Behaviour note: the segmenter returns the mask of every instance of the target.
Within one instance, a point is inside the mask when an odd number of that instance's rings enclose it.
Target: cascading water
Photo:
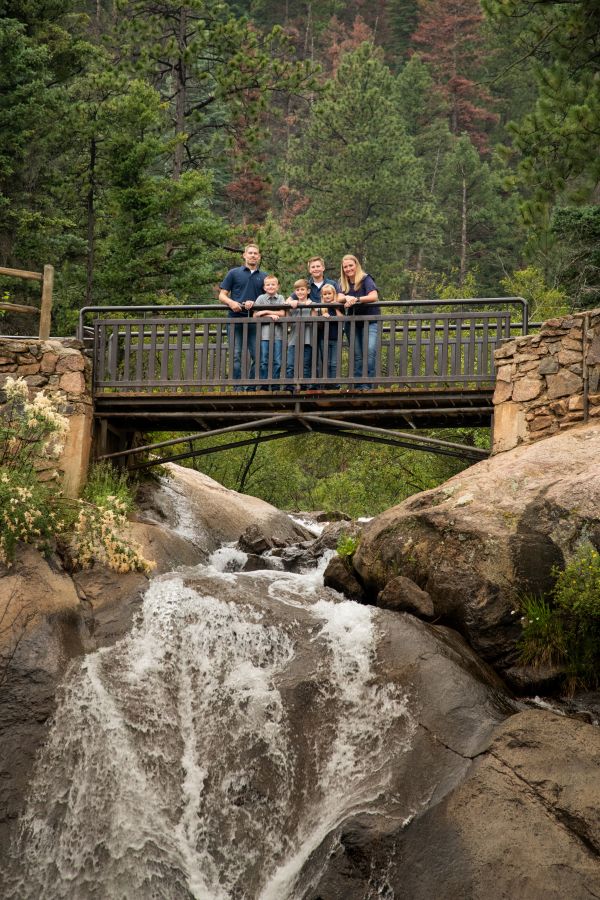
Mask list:
[[[92,653],[73,669],[62,690],[55,720],[36,772],[15,853],[19,868],[7,895],[13,898],[109,898],[113,900],[257,898],[268,900],[302,897],[319,872],[316,850],[347,816],[372,808],[388,787],[395,760],[408,749],[416,726],[407,692],[375,671],[378,631],[375,611],[342,599],[322,586],[322,569],[295,575],[278,571],[233,574],[225,569],[244,561],[237,550],[225,548],[213,555],[210,565],[157,578],[146,593],[140,618],[130,635],[116,645]],[[410,812],[401,795],[386,796],[387,814],[401,822]]]

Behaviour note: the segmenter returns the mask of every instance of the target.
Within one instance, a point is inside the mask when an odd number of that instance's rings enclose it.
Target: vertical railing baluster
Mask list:
[[[479,374],[483,376],[488,374],[489,362],[489,318],[487,312],[483,319],[482,336],[480,348],[479,368],[478,369]]]
[[[185,381],[189,384],[193,382],[194,374],[194,360],[196,336],[196,323],[192,320],[189,324],[189,333],[188,344],[185,353]]]
[[[109,381],[116,384],[117,378],[117,370],[118,348],[119,330],[117,324],[113,324],[111,330],[111,335],[109,339],[110,346],[109,361]]]
[[[94,344],[95,346],[94,371],[95,380],[96,384],[103,385],[105,378],[105,364],[107,348],[106,345],[106,331],[105,327],[100,321],[94,322]]]
[[[442,336],[439,361],[440,376],[447,376],[448,362],[449,338],[449,319],[447,314],[444,314],[444,317],[442,321]]]
[[[422,336],[422,317],[418,316],[416,320],[415,342],[414,343],[412,358],[412,374],[415,378],[421,375]]]
[[[183,323],[178,323],[175,328],[175,345],[173,353],[172,380],[180,383],[182,374],[181,371],[182,349],[183,339]]]
[[[123,361],[123,366],[122,381],[126,383],[130,383],[130,364],[131,342],[131,332],[132,328],[130,323],[125,323],[124,328],[124,338]]]
[[[469,320],[469,330],[468,345],[469,349],[468,353],[469,357],[469,363],[467,371],[469,376],[475,375],[475,350],[476,328],[476,320],[474,316],[471,316]]]
[[[156,321],[151,321],[144,324],[144,331],[147,324],[148,328],[150,341],[148,348],[148,381],[151,383],[156,380],[156,355],[158,352],[158,325]]]

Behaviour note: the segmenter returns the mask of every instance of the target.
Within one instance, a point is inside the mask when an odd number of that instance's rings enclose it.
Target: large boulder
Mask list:
[[[310,539],[312,535],[288,515],[263,500],[228,489],[201,472],[174,464],[168,464],[165,468],[169,475],[156,481],[145,481],[140,488],[136,499],[139,521],[164,525],[208,552],[215,550],[224,542],[237,541],[249,526],[255,526],[271,545],[282,546]]]
[[[592,423],[491,458],[469,468],[436,489],[415,496],[381,514],[365,526],[352,563],[373,601],[397,575],[409,578],[431,596],[437,618],[460,629],[478,653],[493,664],[506,669],[516,662],[515,646],[521,631],[514,609],[522,592],[546,592],[553,586],[553,568],[563,566],[583,538],[600,548],[600,425]]]
[[[461,784],[400,829],[387,829],[383,821],[375,838],[371,822],[360,816],[340,828],[337,846],[319,883],[304,896],[304,900],[362,900],[367,896],[373,872],[385,872],[385,896],[423,900],[442,895],[445,900],[566,900],[583,900],[600,895],[600,778],[600,743],[596,727],[546,711],[530,710],[514,715],[498,727],[487,750],[475,760]]]

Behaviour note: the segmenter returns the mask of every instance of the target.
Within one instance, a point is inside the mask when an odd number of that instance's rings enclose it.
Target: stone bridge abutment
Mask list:
[[[493,454],[509,450],[522,443],[531,443],[595,418],[600,426],[600,308],[548,320],[538,332],[510,340],[495,352],[496,384],[494,395]]]

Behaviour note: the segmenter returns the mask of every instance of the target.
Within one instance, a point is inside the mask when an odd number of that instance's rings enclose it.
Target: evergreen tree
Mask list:
[[[336,77],[327,84],[324,94],[313,106],[310,117],[296,143],[293,181],[310,200],[309,208],[295,222],[305,236],[312,239],[314,252],[320,251],[329,259],[338,259],[346,252],[356,253],[378,278],[381,287],[396,295],[407,279],[404,269],[416,247],[435,229],[435,218],[426,196],[422,170],[396,104],[394,78],[373,46],[366,43],[342,59]]]
[[[495,24],[511,27],[514,20],[518,22],[520,31],[519,54],[529,65],[529,59],[534,58],[536,62],[534,69],[539,94],[534,109],[513,126],[515,145],[521,156],[520,173],[521,181],[532,193],[531,214],[537,204],[542,212],[546,201],[565,195],[579,202],[594,197],[600,177],[600,155],[598,151],[598,135],[600,131],[600,61],[597,50],[600,39],[600,12],[596,0],[575,0],[569,3],[542,0],[532,3],[521,0],[483,0],[482,4]]]
[[[600,305],[600,206],[587,205],[579,208],[568,207],[556,209],[553,216],[552,230],[559,240],[560,261],[558,273],[560,284],[569,295],[572,305],[576,308],[592,308]]]
[[[453,135],[459,136],[465,131],[480,150],[487,150],[488,139],[486,131],[498,117],[491,111],[492,99],[490,94],[477,79],[485,64],[485,48],[482,28],[483,16],[478,0],[418,0],[419,14],[418,26],[412,38],[413,47],[420,53],[423,60],[430,66],[436,88],[448,104],[449,125]]]
[[[517,207],[514,199],[503,191],[501,178],[487,162],[483,162],[467,137],[463,136],[456,141],[451,152],[446,155],[440,174],[437,198],[445,217],[445,237],[438,263],[449,274],[456,273],[458,288],[462,288],[469,273],[475,274],[477,282],[484,294],[497,295],[500,279],[517,255],[520,242]]]
[[[168,109],[174,139],[171,163],[172,176],[177,180],[187,169],[200,169],[216,161],[215,154],[221,155],[221,168],[227,172],[229,158],[225,151],[231,145],[251,159],[261,145],[260,115],[272,94],[301,89],[312,82],[311,67],[293,60],[280,27],[263,36],[244,19],[233,16],[227,6],[218,0],[119,0],[120,21],[115,38],[138,73],[143,73],[159,91]]]
[[[65,126],[68,109],[66,86],[85,62],[89,47],[79,34],[69,32],[67,25],[78,27],[78,20],[71,16],[70,2],[43,3],[33,0],[29,3],[3,3],[0,28],[0,265],[38,268],[45,262],[59,260],[73,248],[69,217],[57,200],[57,196],[67,175],[62,165],[63,155],[69,144],[68,130]]]

